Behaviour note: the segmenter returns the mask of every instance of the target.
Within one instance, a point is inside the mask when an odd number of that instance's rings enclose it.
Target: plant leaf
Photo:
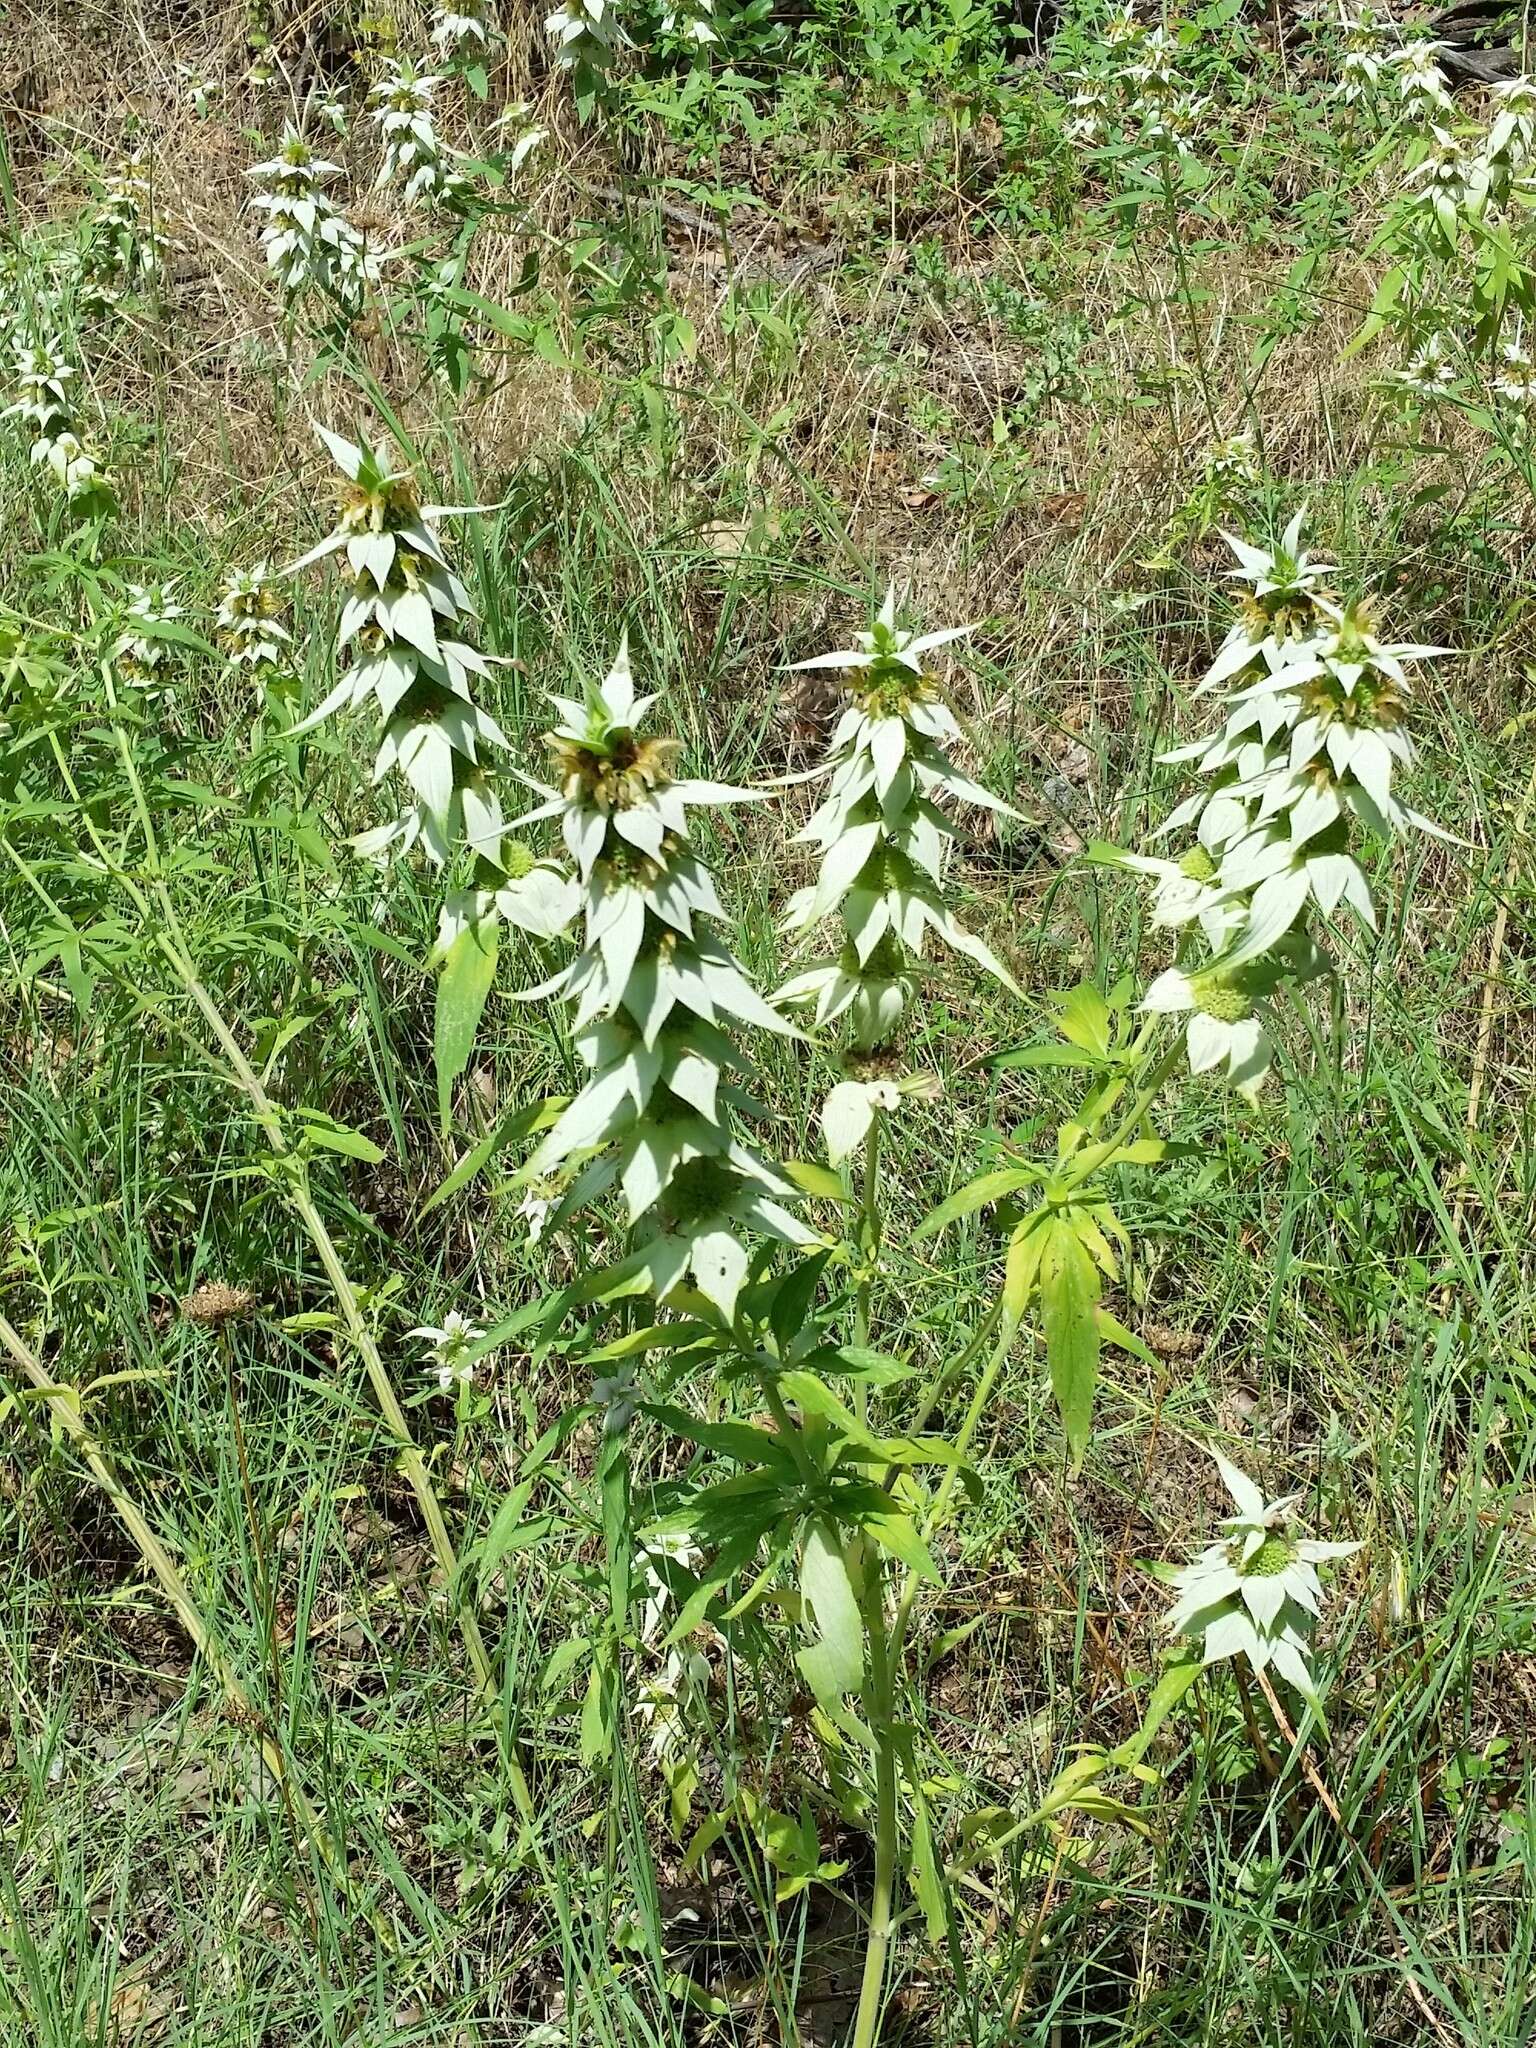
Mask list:
[[[434,1028],[434,1046],[440,1127],[445,1134],[449,1126],[453,1086],[468,1064],[483,1011],[494,980],[498,948],[499,919],[487,919],[461,930],[449,949],[437,982]]]
[[[1101,1288],[1095,1263],[1070,1220],[1059,1216],[1050,1227],[1039,1267],[1042,1319],[1052,1386],[1065,1429],[1074,1467],[1079,1467],[1088,1442],[1100,1350],[1100,1335],[1095,1313]]]

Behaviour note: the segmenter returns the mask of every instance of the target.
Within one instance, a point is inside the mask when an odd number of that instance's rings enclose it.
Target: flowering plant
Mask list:
[[[1169,1631],[1198,1643],[1203,1665],[1242,1657],[1258,1673],[1271,1666],[1319,1711],[1321,1689],[1314,1661],[1313,1632],[1323,1594],[1315,1566],[1352,1555],[1362,1547],[1358,1542],[1331,1542],[1297,1537],[1292,1521],[1298,1495],[1267,1501],[1257,1486],[1219,1453],[1212,1453],[1237,1511],[1223,1522],[1224,1536],[1173,1577],[1177,1600],[1165,1621]]]
[[[628,1227],[645,1226],[625,1268],[662,1300],[687,1281],[729,1322],[749,1269],[748,1232],[803,1246],[816,1238],[784,1205],[793,1184],[737,1136],[732,1124],[759,1114],[743,1086],[751,1070],[727,1033],[732,1023],[789,1035],[791,1027],[758,993],[706,921],[723,915],[711,876],[689,843],[689,809],[745,801],[748,791],[676,776],[677,741],[641,735],[653,698],[637,696],[625,645],[602,684],[588,686],[581,700],[554,698],[559,720],[549,736],[559,785],[517,828],[556,817],[571,869],[564,900],[583,919],[584,943],[576,959],[529,997],[561,996],[574,1006],[576,1049],[590,1076],[544,1138],[525,1171],[542,1180],[574,1163],[579,1169],[545,1226],[551,1228],[617,1183]],[[507,895],[506,914],[521,923],[521,901],[515,889]],[[541,890],[535,929],[548,928]]]
[[[265,215],[261,238],[266,259],[289,300],[313,290],[329,296],[351,311],[360,305],[366,286],[377,277],[378,262],[355,227],[336,208],[324,188],[339,175],[339,166],[320,156],[295,128],[288,126],[275,157],[251,168],[246,175],[261,186],[251,204]]]
[[[442,77],[419,72],[408,57],[392,58],[382,76],[369,92],[369,110],[383,137],[385,151],[377,183],[400,183],[408,205],[425,200],[449,209],[461,206],[470,193],[466,179],[447,162],[432,119],[432,99]]]
[[[925,657],[973,632],[969,625],[919,636],[897,626],[894,587],[870,627],[855,634],[855,646],[794,664],[797,670],[832,670],[845,677],[850,700],[831,737],[825,761],[800,779],[825,782],[826,794],[795,840],[820,852],[817,880],[794,893],[785,914],[784,927],[794,937],[808,936],[836,916],[844,936],[837,953],[791,975],[774,1000],[810,1011],[817,1026],[844,1021],[851,1039],[850,1078],[831,1093],[824,1116],[834,1164],[858,1147],[877,1109],[890,1109],[900,1099],[890,1070],[930,933],[1019,994],[1012,975],[986,943],[964,927],[944,897],[945,861],[956,827],[941,805],[959,802],[1017,818],[1018,811],[961,772],[947,750],[961,741],[960,729],[925,669]]]

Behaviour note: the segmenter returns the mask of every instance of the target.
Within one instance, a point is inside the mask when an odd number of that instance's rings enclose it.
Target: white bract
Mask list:
[[[1327,568],[1300,549],[1300,514],[1273,550],[1230,540],[1252,590],[1199,689],[1225,689],[1228,709],[1219,732],[1164,753],[1162,760],[1190,765],[1208,784],[1172,811],[1157,837],[1192,829],[1194,843],[1179,861],[1121,855],[1123,863],[1155,877],[1154,923],[1177,928],[1197,923],[1211,954],[1206,960],[1171,968],[1152,982],[1142,1006],[1150,1012],[1188,1015],[1187,1045],[1193,1071],[1220,1069],[1241,1092],[1252,1095],[1265,1077],[1271,1054],[1265,1001],[1282,983],[1309,979],[1327,966],[1307,922],[1312,914],[1329,921],[1343,905],[1371,933],[1378,927],[1369,885],[1352,840],[1358,828],[1379,841],[1438,828],[1400,801],[1393,777],[1415,761],[1407,726],[1408,664],[1445,650],[1379,638],[1368,603],[1340,604],[1326,587]]]
[[[507,744],[498,724],[472,701],[472,682],[489,674],[487,659],[461,636],[474,611],[466,590],[447,560],[435,526],[440,513],[423,506],[413,477],[367,443],[353,444],[319,426],[315,429],[344,474],[336,527],[289,574],[334,553],[345,553],[350,582],[339,626],[339,646],[353,650],[353,664],[296,731],[309,731],[337,712],[372,699],[383,727],[372,779],[399,772],[408,787],[411,802],[394,820],[353,842],[369,858],[420,847],[440,867],[464,844],[482,861],[500,863],[503,827],[500,802],[487,770],[487,752]]]
[[[1068,101],[1070,112],[1063,131],[1067,140],[1092,146],[1104,141],[1110,119],[1109,81],[1105,76],[1084,72],[1070,75],[1075,88]]]
[[[1353,19],[1341,13],[1340,27],[1345,46],[1334,96],[1347,105],[1374,101],[1380,96],[1380,80],[1383,69],[1391,61],[1378,20],[1370,8],[1363,8]]]
[[[1436,59],[1444,46],[1428,39],[1418,38],[1405,43],[1392,60],[1397,71],[1399,93],[1407,111],[1415,117],[1438,122],[1453,111],[1453,104],[1448,86]]]
[[[1387,373],[1385,382],[1417,398],[1428,400],[1443,396],[1457,381],[1454,340],[1442,333],[1430,333],[1410,359],[1400,367]]]
[[[447,164],[432,121],[431,104],[440,76],[419,73],[409,58],[391,59],[384,76],[370,90],[367,105],[384,138],[384,157],[377,183],[400,183],[407,203],[429,202],[450,206],[465,197],[467,182]]]
[[[90,236],[82,262],[82,285],[87,306],[98,312],[113,306],[125,292],[154,286],[162,276],[171,250],[170,241],[157,225],[153,189],[141,155],[134,154],[104,180],[90,219]]]
[[[1536,405],[1536,364],[1520,339],[1506,343],[1502,351],[1503,366],[1493,380],[1493,390],[1502,399],[1523,411]]]
[[[169,642],[144,628],[176,621],[184,616],[184,608],[171,597],[175,579],[170,582],[128,585],[130,596],[125,611],[125,624],[115,640],[113,652],[119,670],[150,696],[164,691],[160,674],[169,654]]]
[[[20,395],[6,410],[6,417],[18,417],[29,424],[40,441],[66,429],[72,412],[70,387],[78,372],[67,362],[59,343],[51,341],[35,347],[19,343],[15,349],[14,379]]]
[[[637,1556],[646,1590],[638,1633],[641,1646],[661,1655],[640,1678],[634,1706],[637,1717],[649,1728],[648,1745],[655,1761],[664,1767],[686,1734],[685,1716],[689,1708],[703,1699],[711,1675],[708,1661],[699,1651],[682,1646],[664,1646],[663,1639],[670,1628],[675,1596],[658,1566],[671,1561],[690,1571],[702,1563],[704,1554],[684,1535],[668,1533],[649,1537]]]
[[[1425,226],[1453,248],[1460,233],[1464,217],[1475,220],[1483,211],[1489,195],[1490,169],[1483,159],[1466,155],[1454,137],[1441,127],[1434,127],[1426,151],[1406,176],[1410,213],[1422,216]]]
[[[36,443],[32,452],[33,460],[45,466],[55,478],[66,499],[73,503],[85,503],[93,500],[105,504],[110,504],[111,488],[96,454],[70,430],[64,430],[49,440]]]
[[[246,172],[261,188],[250,203],[265,216],[261,238],[266,259],[290,299],[312,290],[328,294],[350,308],[358,307],[366,284],[377,276],[377,265],[356,228],[336,209],[324,187],[340,174],[338,165],[320,157],[292,126],[287,127],[276,155]]]
[[[1526,173],[1536,152],[1536,81],[1521,76],[1493,87],[1497,111],[1484,144],[1483,154],[1486,161],[1493,168],[1495,185],[1502,197],[1513,182]]]
[[[449,1311],[442,1326],[420,1325],[406,1333],[410,1338],[424,1340],[428,1347],[422,1369],[434,1379],[440,1392],[448,1393],[473,1382],[474,1361],[470,1356],[485,1332],[460,1312]]]
[[[446,4],[434,6],[431,40],[438,49],[450,55],[472,48],[483,53],[489,48],[493,31],[478,0],[446,0]]]
[[[232,667],[247,667],[255,671],[275,669],[287,665],[292,637],[278,616],[282,606],[267,562],[228,571],[215,618],[215,631]]]
[[[1250,429],[1238,432],[1213,444],[1206,457],[1206,476],[1211,481],[1232,489],[1250,486],[1261,480],[1262,467],[1254,431]]]
[[[345,138],[348,133],[350,124],[348,103],[345,91],[339,84],[323,87],[313,100],[314,111],[318,119],[324,121],[338,137]]]
[[[660,27],[664,33],[675,34],[699,44],[710,44],[719,42],[718,33],[713,25],[714,0],[682,0],[682,4],[666,8],[662,13]]]
[[[1205,1665],[1243,1656],[1256,1672],[1272,1667],[1313,1706],[1321,1705],[1312,1638],[1322,1595],[1316,1565],[1354,1554],[1362,1546],[1357,1542],[1333,1543],[1296,1537],[1292,1513],[1299,1495],[1267,1502],[1259,1488],[1219,1453],[1212,1453],[1238,1512],[1223,1521],[1224,1539],[1207,1547],[1196,1561],[1179,1572],[1173,1582],[1179,1596],[1165,1623],[1171,1632],[1199,1642]]]
[[[545,29],[555,46],[554,59],[562,68],[601,71],[611,63],[618,49],[631,43],[619,20],[619,0],[562,0],[545,19]]]
[[[29,453],[31,464],[52,474],[66,501],[85,512],[112,510],[112,493],[99,458],[81,438],[72,415],[72,388],[77,372],[66,360],[59,342],[51,340],[36,347],[19,341],[14,346],[15,380],[20,395],[0,416],[17,418],[27,426],[32,436]]]
[[[839,917],[845,938],[836,955],[795,974],[776,992],[775,1001],[810,1009],[818,1026],[846,1018],[859,1051],[884,1047],[895,1037],[913,991],[913,974],[932,934],[1018,992],[1012,976],[988,946],[961,925],[945,898],[943,869],[955,826],[939,806],[945,798],[1017,817],[1015,809],[958,771],[945,748],[961,739],[959,727],[924,670],[924,657],[974,630],[969,626],[918,636],[897,627],[893,588],[869,630],[855,634],[855,646],[793,665],[796,669],[846,672],[851,700],[831,737],[824,763],[803,780],[826,780],[826,795],[795,841],[819,849],[818,880],[794,893],[785,913],[785,927],[798,938]]]
[[[178,62],[176,68],[186,99],[199,119],[208,119],[214,101],[222,95],[222,85],[191,66]]]
[[[491,125],[507,154],[507,172],[515,176],[528,160],[548,139],[548,132],[544,127],[528,124],[532,109],[530,102],[522,101],[507,105]]]
[[[735,1134],[740,1122],[763,1114],[743,1089],[751,1069],[728,1032],[742,1024],[793,1036],[793,1029],[759,994],[707,921],[724,915],[709,871],[689,844],[688,808],[736,803],[752,792],[676,776],[677,741],[640,734],[652,697],[636,697],[627,651],[623,646],[602,685],[588,685],[582,701],[555,697],[559,721],[549,736],[559,785],[519,826],[555,818],[573,872],[561,877],[549,871],[536,908],[544,931],[552,903],[563,893],[565,917],[582,916],[583,943],[576,959],[525,999],[560,996],[573,1006],[574,1047],[589,1076],[527,1163],[526,1180],[572,1175],[549,1228],[617,1185],[637,1241],[627,1266],[635,1281],[661,1298],[689,1282],[728,1319],[749,1272],[751,1234],[802,1245],[816,1238],[784,1205],[793,1184]],[[515,889],[504,891],[497,904],[516,924],[525,922]]]

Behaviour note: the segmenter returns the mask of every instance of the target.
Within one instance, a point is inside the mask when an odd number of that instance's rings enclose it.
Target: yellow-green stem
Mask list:
[[[0,1315],[0,1344],[45,1400],[54,1423],[85,1464],[164,1593],[193,1646],[224,1693],[234,1723],[255,1731],[262,1758],[293,1820],[346,1897],[351,1895],[350,1875],[305,1792],[296,1781],[274,1736],[242,1685],[177,1566],[88,1429],[70,1390],[58,1384],[9,1320]],[[375,1917],[374,1928],[387,1942],[391,1940],[384,1922]]]
[[[854,1340],[859,1348],[868,1348],[871,1326],[872,1286],[881,1244],[881,1220],[878,1196],[878,1178],[882,1113],[877,1109],[872,1116],[864,1153],[859,1224],[859,1248],[862,1264],[855,1297]],[[869,1397],[867,1380],[861,1375],[855,1384],[855,1411],[862,1425],[868,1422]]]
[[[866,1582],[864,1602],[870,1666],[866,1711],[875,1740],[876,1803],[874,1884],[852,2048],[875,2048],[884,2008],[886,1975],[893,1927],[898,1847],[897,1757],[895,1741],[895,1671],[899,1651],[894,1641],[888,1645],[885,1632],[883,1569],[872,1559]]]
[[[161,879],[157,835],[126,733],[117,718],[116,694],[109,664],[103,664],[103,680],[113,715],[115,737],[144,837],[150,898],[111,856],[82,807],[82,815],[104,864],[145,913],[157,909],[164,924],[157,941],[183,988],[205,1020],[274,1155],[290,1164],[286,1180],[290,1199],[316,1251],[340,1307],[349,1336],[363,1360],[370,1384],[423,1518],[473,1672],[478,1692],[495,1726],[501,1697],[475,1613],[460,1588],[458,1560],[431,1478],[330,1232],[310,1193],[304,1165],[290,1152],[278,1110],[195,968],[168,891]],[[533,1805],[521,1766],[507,1743],[506,1756],[515,1806],[532,1832]]]

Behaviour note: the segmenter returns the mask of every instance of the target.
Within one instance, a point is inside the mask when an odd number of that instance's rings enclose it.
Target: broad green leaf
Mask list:
[[[1033,1183],[1037,1178],[1034,1168],[1007,1168],[997,1170],[973,1180],[941,1203],[920,1222],[912,1234],[915,1241],[936,1233],[950,1224]]]
[[[487,919],[460,932],[449,949],[438,978],[435,1003],[434,1046],[440,1127],[446,1133],[450,1121],[452,1089],[472,1055],[480,1020],[494,980],[497,959],[499,920]]]
[[[1106,1310],[1100,1307],[1095,1312],[1101,1339],[1160,1373],[1163,1369],[1163,1363],[1147,1345]]]
[[[302,1145],[329,1150],[373,1164],[381,1163],[386,1155],[380,1147],[362,1134],[316,1111],[300,1108],[296,1113],[303,1123],[300,1141]]]
[[[913,1520],[909,1515],[894,1511],[888,1514],[876,1514],[863,1517],[860,1525],[873,1540],[903,1562],[920,1578],[932,1584],[941,1584],[939,1571]]]
[[[839,1436],[873,1448],[877,1441],[829,1387],[813,1373],[802,1369],[791,1369],[778,1374],[778,1389],[783,1397],[797,1406],[804,1414],[815,1416],[831,1425]]]
[[[782,1162],[783,1170],[787,1178],[804,1193],[816,1199],[823,1199],[846,1207],[851,1200],[840,1176],[819,1162],[795,1159]]]
[[[864,1661],[864,1636],[862,1619],[837,1531],[824,1521],[816,1519],[807,1527],[801,1555],[801,1591],[816,1621],[821,1640],[800,1652],[797,1661],[818,1700],[840,1707],[843,1695],[862,1689]]]
[[[855,1377],[876,1386],[887,1386],[912,1377],[913,1368],[904,1361],[865,1347],[846,1345],[839,1348],[835,1355],[839,1367]]]
[[[1092,983],[1084,982],[1073,989],[1053,996],[1050,1000],[1060,1032],[1071,1044],[1098,1059],[1107,1059],[1110,1049],[1110,1013],[1102,993]]]
[[[730,1458],[754,1470],[764,1468],[783,1474],[794,1473],[794,1457],[778,1435],[745,1422],[709,1422],[666,1403],[641,1403],[644,1412],[683,1439]]]
[[[800,1260],[775,1288],[767,1313],[769,1327],[782,1353],[786,1352],[805,1323],[829,1254],[822,1250]]]
[[[1100,1292],[1098,1270],[1069,1218],[1060,1215],[1051,1224],[1040,1265],[1041,1317],[1053,1390],[1061,1414],[1074,1466],[1080,1465],[1088,1441],[1099,1358],[1099,1332],[1095,1314]]]
[[[653,1325],[637,1329],[586,1354],[588,1363],[596,1365],[655,1351],[683,1349],[707,1340],[715,1347],[723,1347],[727,1341],[723,1333],[705,1324],[690,1319]]]
[[[1049,1043],[1015,1048],[987,1062],[996,1070],[1035,1069],[1071,1069],[1097,1071],[1102,1063],[1091,1055],[1069,1046]]]
[[[1040,1209],[1025,1219],[1016,1229],[1010,1242],[1006,1259],[1002,1304],[1005,1317],[1011,1327],[1016,1327],[1022,1317],[1034,1290],[1048,1239],[1052,1212]]]
[[[1109,1754],[1115,1763],[1127,1767],[1138,1764],[1159,1728],[1192,1687],[1204,1667],[1198,1652],[1166,1666],[1153,1688],[1139,1726],[1134,1733]]]
[[[909,1871],[913,1893],[924,1915],[927,1934],[931,1942],[938,1943],[945,1938],[948,1912],[948,1889],[935,1847],[926,1796],[910,1750],[907,1745],[903,1761],[913,1804],[912,1834],[909,1856]]]

